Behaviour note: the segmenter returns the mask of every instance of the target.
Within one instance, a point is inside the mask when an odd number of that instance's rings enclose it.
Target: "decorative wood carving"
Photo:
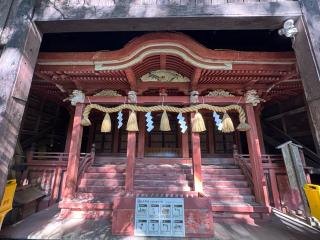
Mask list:
[[[265,100],[259,97],[258,93],[257,95],[257,90],[253,89],[252,90],[248,90],[245,94],[245,97],[246,103],[252,104],[252,106],[256,106],[261,102],[265,102]]]
[[[230,97],[235,95],[232,94],[228,91],[220,89],[212,91],[211,91],[206,95],[209,96],[219,96]]]
[[[94,96],[111,96],[109,97],[116,96],[123,96],[116,91],[114,90],[103,90],[93,95]]]
[[[164,70],[160,69],[162,70],[151,71],[151,72],[146,74],[141,77],[141,81],[144,82],[190,82],[190,79],[186,77],[183,76],[175,71],[171,70]]]
[[[68,101],[68,100],[70,101],[72,106],[76,106],[77,103],[84,103],[85,98],[85,94],[80,90],[73,90],[72,94],[70,94],[68,98],[67,98],[62,101]]]

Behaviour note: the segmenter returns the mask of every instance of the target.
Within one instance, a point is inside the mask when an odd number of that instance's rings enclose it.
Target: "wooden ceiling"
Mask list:
[[[150,95],[159,94],[161,90],[166,89],[169,95],[186,95],[193,90],[198,90],[202,96],[210,91],[220,89],[227,90],[234,94],[239,95],[250,89],[256,89],[263,98],[268,101],[274,101],[286,99],[291,96],[297,95],[302,92],[302,84],[297,70],[295,57],[292,52],[246,52],[226,50],[212,50],[206,48],[185,35],[177,33],[151,33],[135,39],[130,42],[122,49],[114,51],[62,53],[40,53],[32,86],[32,90],[49,96],[53,99],[60,101],[65,98],[75,89],[83,90],[88,96],[105,89],[117,90],[124,95],[130,90],[136,90],[139,95]],[[192,80],[184,83],[173,82],[142,82],[140,78],[147,73],[161,69],[172,70]]]

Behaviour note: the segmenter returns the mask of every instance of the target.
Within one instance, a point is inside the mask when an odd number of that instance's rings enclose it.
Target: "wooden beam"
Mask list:
[[[212,4],[201,5],[195,4],[176,4],[176,1],[172,1],[172,4],[159,4],[159,3],[144,5],[131,2],[130,5],[126,2],[118,1],[112,6],[108,5],[106,0],[104,5],[95,1],[87,1],[86,5],[80,4],[72,1],[67,3],[63,1],[59,4],[51,5],[49,0],[42,0],[38,8],[36,9],[34,19],[43,32],[84,32],[107,31],[128,31],[134,26],[135,31],[188,30],[216,30],[247,29],[279,29],[284,21],[289,18],[295,19],[302,14],[298,1],[261,2]],[[202,4],[206,1],[198,1]],[[60,21],[67,19],[69,21]]]
[[[302,107],[290,110],[291,111],[284,112],[280,114],[275,115],[270,117],[265,118],[264,120],[269,121],[273,121],[279,119],[280,119],[285,116],[294,115],[299,113],[304,112],[307,110],[305,106],[303,107]]]
[[[80,155],[81,145],[82,141],[83,127],[81,123],[82,115],[84,107],[84,104],[81,104],[79,102],[76,106],[73,124],[72,133],[69,151],[67,171],[65,188],[63,192],[63,198],[66,199],[72,199],[75,195],[76,190],[78,181],[78,175],[80,160]]]
[[[245,90],[245,85],[241,84],[199,84],[198,86],[198,90],[201,91],[203,91],[209,89],[224,89],[237,90],[241,89]],[[270,86],[266,84],[255,84],[254,87],[255,89],[260,90],[267,90]]]
[[[131,90],[136,90],[137,88],[137,81],[134,71],[130,68],[128,69],[126,69],[125,72],[127,78],[130,86]]]
[[[138,99],[137,103],[140,104],[152,105],[153,104],[159,104],[163,102],[165,104],[186,104],[184,105],[190,104],[190,97],[188,96],[168,96],[164,98],[157,96],[138,96],[137,99]],[[90,96],[85,99],[84,103],[89,104],[93,103],[108,104],[121,104],[125,102],[127,98],[128,97],[120,96],[116,97],[94,96]],[[244,104],[245,102],[244,98],[239,96],[240,97],[214,97],[204,96],[203,99],[205,103],[212,104]]]

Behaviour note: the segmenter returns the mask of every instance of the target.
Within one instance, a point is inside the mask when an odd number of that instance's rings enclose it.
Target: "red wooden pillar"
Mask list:
[[[144,157],[145,139],[146,132],[145,117],[143,112],[140,112],[139,117],[139,126],[138,143],[138,149],[137,156],[138,158],[142,158]]]
[[[70,111],[70,117],[68,127],[66,139],[65,148],[65,152],[68,152],[70,148],[70,145],[72,133],[73,126],[74,116],[74,111]]]
[[[133,191],[134,179],[135,160],[136,146],[136,132],[128,132],[127,152],[127,162],[126,171],[125,186],[125,190],[128,191]]]
[[[185,133],[181,133],[181,144],[182,154],[182,158],[189,158],[189,134],[188,129]],[[184,116],[187,121],[187,118],[184,114]]]
[[[68,160],[67,172],[65,188],[63,199],[69,199],[73,198],[77,187],[77,181],[80,157],[81,145],[82,140],[83,128],[81,124],[82,114],[84,108],[84,104],[78,103],[77,104],[75,110],[75,112],[73,124],[70,144]]]
[[[192,154],[193,170],[194,190],[195,191],[199,192],[203,192],[202,174],[201,169],[201,155],[200,138],[200,134],[198,133],[193,133],[192,131]],[[193,119],[195,114],[193,113],[191,113],[191,119]]]
[[[254,191],[256,198],[258,202],[264,205],[269,206],[269,202],[267,192],[266,180],[264,174],[262,166],[261,149],[260,145],[261,145],[258,133],[255,115],[254,110],[252,105],[249,104],[245,106],[248,120],[248,122],[251,128],[247,132],[247,139],[249,152],[250,156],[250,160],[252,172],[252,178],[254,186]]]
[[[263,137],[263,133],[261,123],[261,108],[259,107],[258,106],[255,112],[255,116],[257,125],[258,137],[259,137],[261,153],[263,154],[267,153],[265,151],[265,147]]]

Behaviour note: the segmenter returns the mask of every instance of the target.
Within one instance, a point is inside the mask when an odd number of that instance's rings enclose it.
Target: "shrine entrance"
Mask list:
[[[181,141],[182,135],[180,131],[179,132],[179,127],[176,118],[176,114],[169,113],[168,116],[170,124],[171,131],[161,131],[159,127],[160,125],[161,113],[155,114],[154,122],[155,128],[150,132],[146,131],[145,136],[145,152],[144,157],[165,157],[174,158],[181,157]]]

